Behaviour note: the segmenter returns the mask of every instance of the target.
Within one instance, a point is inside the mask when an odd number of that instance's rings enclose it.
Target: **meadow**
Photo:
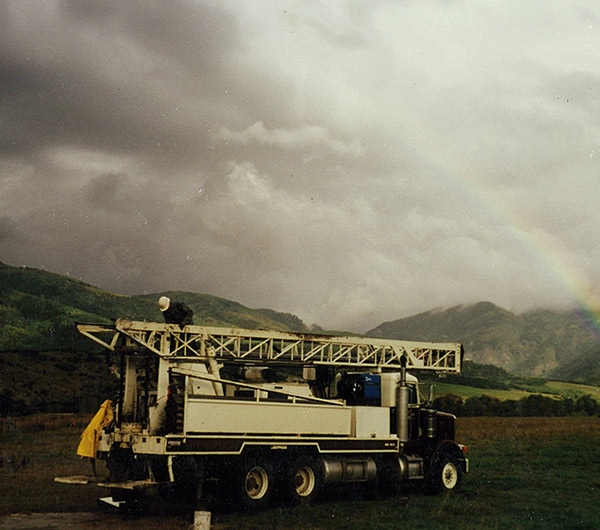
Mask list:
[[[361,498],[358,491],[348,488],[331,491],[313,506],[292,509],[279,507],[257,514],[247,515],[228,510],[213,512],[212,519],[214,529],[290,529],[353,529],[357,528],[388,529],[403,527],[414,529],[583,529],[600,528],[600,509],[597,504],[600,491],[600,417],[570,417],[534,418],[458,418],[458,439],[469,446],[470,469],[459,491],[432,497],[423,495],[416,487],[408,487],[400,497]],[[148,511],[132,519],[99,507],[97,500],[107,492],[95,486],[73,486],[55,483],[54,476],[90,473],[90,464],[74,454],[85,419],[70,415],[45,415],[18,418],[0,423],[0,528],[17,528],[13,514],[50,513],[92,513],[91,520],[78,528],[110,528],[114,530],[139,528],[188,529],[192,522],[192,514],[166,504],[157,497],[151,497]]]
[[[481,388],[470,386],[448,383],[442,381],[436,380],[434,384],[436,397],[451,394],[461,397],[463,400],[473,397],[485,395],[502,400],[518,400],[529,396],[533,393],[540,395],[557,399],[565,399],[563,398],[576,399],[584,395],[588,395],[600,402],[600,387],[581,384],[547,380],[543,380],[544,383],[532,390],[527,390],[515,388],[505,389]]]

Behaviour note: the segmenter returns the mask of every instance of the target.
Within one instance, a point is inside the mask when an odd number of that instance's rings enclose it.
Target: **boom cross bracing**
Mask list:
[[[401,368],[403,355],[406,360],[405,368],[413,370],[427,370],[443,373],[460,373],[463,353],[461,343],[435,343],[348,336],[333,336],[287,332],[199,326],[187,326],[182,329],[177,325],[117,319],[113,325],[78,324],[78,331],[112,351],[116,348],[120,338],[125,345],[143,347],[162,357],[174,358],[183,357],[214,358],[225,361],[278,363],[282,364],[321,365],[372,368],[380,370]]]

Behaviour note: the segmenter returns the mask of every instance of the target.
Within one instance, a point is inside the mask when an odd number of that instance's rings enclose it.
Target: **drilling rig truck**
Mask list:
[[[243,509],[263,508],[276,498],[292,504],[310,503],[323,488],[342,483],[359,483],[366,491],[399,492],[404,484],[414,481],[432,493],[455,489],[468,469],[467,448],[455,441],[455,416],[431,409],[432,395],[427,401],[419,391],[417,378],[410,372],[425,371],[441,374],[459,373],[464,355],[459,343],[430,343],[346,336],[331,336],[301,333],[141,322],[118,319],[112,324],[77,324],[79,332],[116,354],[119,361],[119,391],[113,422],[97,433],[96,458],[107,461],[108,479],[98,485],[110,488],[114,501],[125,501],[147,487],[166,488],[196,504],[208,490],[223,490]],[[289,374],[278,378],[277,370]]]

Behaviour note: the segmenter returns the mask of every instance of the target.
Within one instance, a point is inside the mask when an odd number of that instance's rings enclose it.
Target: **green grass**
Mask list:
[[[363,528],[389,530],[404,527],[415,529],[567,529],[600,527],[600,512],[597,508],[600,483],[596,468],[600,459],[600,419],[596,417],[570,417],[566,418],[458,418],[458,439],[469,446],[470,473],[464,477],[462,488],[458,491],[433,497],[425,496],[412,487],[400,498],[379,498],[364,501],[353,489],[335,491],[313,506],[295,509],[275,508],[259,514],[247,515],[222,511],[212,513],[213,529],[345,529]],[[2,458],[0,469],[0,514],[43,512],[93,512],[97,517],[98,527],[118,529],[149,528],[179,529],[190,528],[192,513],[175,513],[159,510],[160,498],[152,498],[151,513],[134,520],[101,511],[95,500],[107,492],[94,486],[71,486],[52,482],[55,475],[84,474],[89,472],[89,463],[74,455],[84,420],[75,418],[76,428],[69,427],[72,416],[38,416],[19,420],[16,433],[5,424],[0,435],[0,454]]]
[[[0,492],[0,514],[45,511],[75,511],[95,508],[95,500],[87,491],[74,489],[68,492],[56,487],[53,481],[55,475],[90,474],[90,464],[75,456],[75,450],[82,430],[88,422],[70,415],[42,415],[28,418],[16,418],[13,423],[2,419],[0,434],[0,481],[3,485]]]
[[[454,384],[446,383],[442,381],[435,381],[435,396],[438,397],[443,395],[452,394],[460,397],[466,399],[470,397],[486,395],[492,397],[503,400],[518,400],[532,394],[539,394],[548,397],[558,397],[576,399],[584,395],[589,394],[600,402],[600,388],[595,386],[557,381],[547,381],[534,392],[520,389],[510,389],[506,390],[485,388],[479,388]]]
[[[438,397],[443,395],[452,394],[460,397],[466,399],[470,397],[486,395],[492,397],[503,400],[518,400],[531,394],[531,392],[514,389],[507,390],[483,388],[479,388],[440,382],[435,382],[435,396]],[[552,398],[552,393],[548,392],[542,394]]]
[[[586,394],[589,394],[597,400],[600,401],[600,387],[583,384],[562,382],[560,381],[547,381],[546,386],[552,391],[554,391],[565,397],[576,398]]]

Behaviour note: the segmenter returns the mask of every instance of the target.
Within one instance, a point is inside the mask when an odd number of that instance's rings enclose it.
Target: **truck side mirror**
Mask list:
[[[430,405],[432,405],[434,400],[434,395],[435,385],[433,384],[431,384],[429,388],[428,403]]]

